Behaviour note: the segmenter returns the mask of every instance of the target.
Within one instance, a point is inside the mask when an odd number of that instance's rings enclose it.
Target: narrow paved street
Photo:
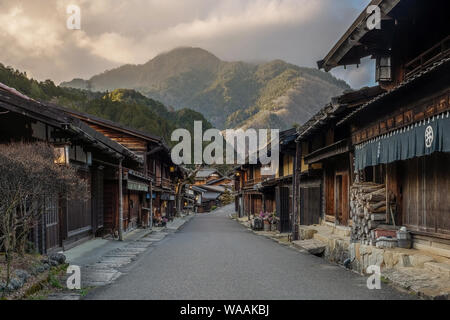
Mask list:
[[[320,258],[280,245],[269,239],[254,234],[227,216],[233,211],[233,206],[226,206],[210,214],[198,215],[185,224],[178,232],[169,235],[159,242],[154,242],[138,260],[122,270],[123,275],[112,284],[92,290],[85,299],[404,299],[409,297],[398,292],[383,283],[382,290],[368,290],[366,286],[366,278],[327,262]]]

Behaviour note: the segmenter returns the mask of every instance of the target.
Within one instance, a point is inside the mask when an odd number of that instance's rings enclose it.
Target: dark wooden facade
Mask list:
[[[386,92],[378,86],[364,89],[348,92],[340,96],[333,98],[331,102],[323,108],[298,130],[296,160],[298,164],[295,174],[295,185],[296,195],[295,199],[296,209],[295,224],[300,225],[318,224],[323,220],[337,225],[350,226],[349,191],[354,178],[353,167],[353,153],[351,149],[351,128],[349,124],[337,126],[338,122],[346,117],[354,110],[360,107],[375,97]]]
[[[139,167],[140,159],[134,154],[120,145],[97,132],[79,120],[73,117],[54,106],[33,100],[6,86],[0,84],[0,109],[2,113],[0,119],[0,143],[7,143],[15,141],[24,141],[28,142],[41,141],[46,142],[58,148],[64,148],[68,163],[77,169],[80,179],[87,180],[89,199],[73,199],[69,200],[56,195],[49,195],[43,205],[45,209],[41,219],[37,222],[31,239],[41,252],[46,252],[68,248],[82,239],[93,236],[103,228],[104,222],[103,210],[104,206],[104,171],[107,166],[98,164],[98,162],[104,163],[117,164],[122,158],[125,165]]]
[[[290,129],[280,133],[280,144],[279,167],[275,175],[271,176],[261,176],[261,164],[246,164],[235,168],[235,189],[236,193],[235,206],[239,217],[249,216],[249,218],[258,215],[262,212],[267,213],[276,213],[278,220],[278,230],[283,233],[287,233],[291,231],[294,206],[293,177],[295,162],[295,139],[297,134],[295,129]]]
[[[176,182],[183,177],[183,170],[172,163],[169,149],[162,138],[137,130],[120,125],[100,118],[70,110],[65,111],[87,123],[91,127],[105,136],[130,150],[141,158],[144,164],[136,171],[128,171],[125,167],[123,179],[123,222],[124,230],[129,230],[141,226],[146,226],[151,216],[155,220],[163,218],[173,219],[176,214],[175,191]],[[118,203],[113,202],[105,209],[106,229],[116,233],[118,227],[118,218],[119,210]],[[108,178],[108,194],[118,194],[118,177],[116,173]],[[133,188],[129,186],[142,186],[139,188]],[[152,191],[150,193],[150,181]]]
[[[446,14],[450,5],[448,1],[399,1],[381,0],[370,3],[380,5],[383,18],[380,30],[363,28],[369,15],[364,11],[323,60],[318,62],[319,67],[328,71],[334,67],[360,63],[361,58],[369,56],[376,60],[376,79],[380,86],[345,94],[335,99],[300,129],[297,147],[301,165],[296,175],[297,186],[307,182],[312,171],[311,165],[318,165],[315,170],[322,174],[321,219],[346,226],[352,222],[348,219],[349,187],[356,181],[374,182],[385,186],[387,202],[394,200],[393,217],[387,212],[386,224],[405,226],[413,233],[415,242],[428,243],[438,242],[445,246],[450,244],[450,197],[443,191],[449,188],[449,173],[447,169],[449,160],[448,135],[448,119],[450,108],[450,26]],[[298,223],[318,223],[306,212],[311,205],[300,203],[309,197],[302,195],[299,200]],[[319,143],[313,146],[316,139]]]

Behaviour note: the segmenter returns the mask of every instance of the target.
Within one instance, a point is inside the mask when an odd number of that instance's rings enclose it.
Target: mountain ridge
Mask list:
[[[199,48],[181,47],[163,53],[141,65],[124,65],[91,77],[89,80],[75,79],[69,82],[63,82],[60,86],[99,91],[106,91],[121,88],[135,90],[152,99],[160,101],[176,110],[188,108],[201,113],[218,128],[258,128],[275,127],[285,129],[305,122],[334,96],[339,95],[350,88],[345,82],[319,70],[297,66],[278,59],[262,63],[251,63],[240,61],[228,62],[220,59],[209,51]]]
[[[149,98],[132,89],[117,89],[105,92],[93,92],[86,90],[56,86],[51,80],[41,82],[27,77],[26,73],[5,66],[0,63],[0,82],[16,89],[22,93],[34,99],[54,103],[63,107],[99,117],[139,130],[162,137],[170,145],[174,144],[169,140],[174,129],[182,127],[188,129],[193,135],[193,121],[202,121],[203,128],[207,129],[213,126],[198,112],[188,109],[170,110],[160,102]]]

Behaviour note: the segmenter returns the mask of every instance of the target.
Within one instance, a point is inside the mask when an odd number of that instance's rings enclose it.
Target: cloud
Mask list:
[[[339,67],[332,70],[333,75],[338,78],[345,79],[350,86],[355,89],[359,89],[365,86],[371,86],[375,85],[375,61],[369,58],[363,58],[359,66],[350,65],[345,68],[343,67]]]
[[[63,44],[63,40],[50,22],[44,19],[34,19],[26,15],[22,6],[14,6],[4,13],[0,13],[0,38],[10,40],[7,42],[2,40],[2,43],[11,43],[2,49],[13,54],[20,54],[20,50],[32,56],[46,56],[50,57],[56,54]]]
[[[77,77],[87,78],[102,71],[128,63],[136,64],[144,63],[159,53],[181,46],[191,46],[202,47],[227,60],[248,60],[255,61],[281,59],[303,66],[315,67],[315,62],[322,58],[359,13],[362,0],[356,6],[349,2],[330,0],[225,0],[221,1],[199,0],[180,1],[176,0],[50,0],[46,1],[4,0],[0,4],[0,43],[9,43],[0,52],[0,61],[31,73],[39,79],[51,78],[57,82]],[[70,4],[78,4],[81,9],[81,30],[74,31],[66,29],[66,7]],[[359,81],[356,74],[352,73],[351,77],[355,83]],[[344,79],[349,75],[342,73]]]
[[[305,0],[303,1],[264,1],[260,0],[249,3],[243,8],[232,14],[223,14],[215,12],[206,19],[197,19],[188,23],[182,23],[170,28],[162,34],[165,36],[182,38],[183,37],[195,39],[205,39],[237,34],[243,30],[256,30],[260,28],[265,28],[273,26],[280,26],[292,24],[303,24],[314,18],[314,17],[321,8],[318,1]]]

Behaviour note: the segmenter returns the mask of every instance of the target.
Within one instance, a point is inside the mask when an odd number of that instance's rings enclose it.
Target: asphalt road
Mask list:
[[[171,234],[161,241],[156,243],[135,262],[122,271],[126,273],[112,284],[94,289],[87,295],[86,299],[229,299],[235,300],[244,299],[406,299],[411,297],[398,292],[386,284],[382,284],[382,290],[369,290],[366,286],[366,278],[317,257],[280,245],[269,239],[256,235],[228,217],[234,206],[227,206],[205,215],[198,215],[185,224],[178,232]]]

